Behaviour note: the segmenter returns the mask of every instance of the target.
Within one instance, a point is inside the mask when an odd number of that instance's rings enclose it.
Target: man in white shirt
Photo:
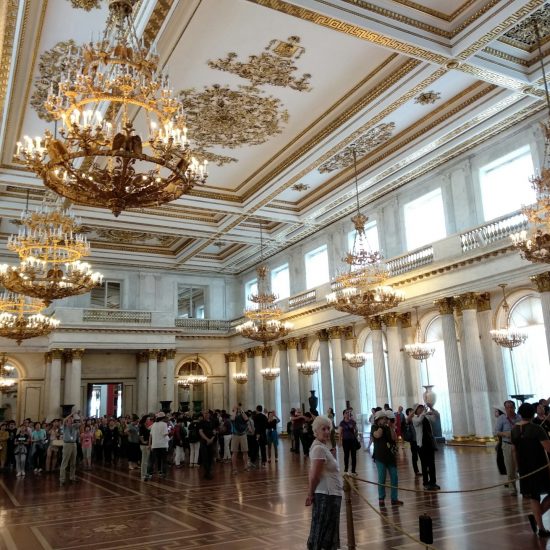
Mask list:
[[[149,446],[151,450],[151,457],[149,464],[146,480],[151,479],[155,462],[157,463],[157,471],[160,478],[164,478],[166,475],[167,463],[167,455],[169,443],[169,431],[165,420],[166,416],[164,412],[160,412],[155,415],[155,421],[150,429],[150,433]]]

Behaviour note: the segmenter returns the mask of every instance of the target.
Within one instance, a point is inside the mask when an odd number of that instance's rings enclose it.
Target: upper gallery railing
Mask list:
[[[209,331],[228,332],[231,327],[231,321],[225,320],[200,319],[190,318],[177,318],[175,321],[175,326],[179,328],[184,328],[188,332],[205,332]]]
[[[84,309],[82,319],[85,322],[102,322],[113,323],[136,324],[151,324],[152,318],[152,313],[147,311],[118,310],[108,309]]]
[[[516,212],[491,221],[468,231],[460,234],[461,244],[463,253],[510,237],[510,235],[528,229],[528,220],[522,213]]]
[[[418,268],[433,262],[434,256],[433,246],[429,245],[424,247],[386,261],[386,264],[391,276],[396,276]]]

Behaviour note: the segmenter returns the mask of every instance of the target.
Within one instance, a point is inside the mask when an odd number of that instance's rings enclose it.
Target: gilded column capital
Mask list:
[[[435,300],[433,304],[437,306],[440,315],[453,315],[453,310],[456,304],[455,298],[449,297],[445,297],[438,300]]]
[[[241,363],[246,362],[247,358],[247,354],[246,350],[242,351],[238,354],[239,359]]]
[[[273,350],[272,346],[265,346],[263,349],[264,351],[262,355],[265,357],[272,357]]]
[[[329,337],[329,334],[327,330],[325,329],[323,329],[319,331],[318,330],[317,335],[318,339],[322,342],[324,341],[328,341]]]
[[[478,294],[475,292],[467,292],[456,297],[460,306],[461,310],[473,309],[477,310],[477,306]]]
[[[175,349],[170,349],[166,350],[167,359],[175,359],[176,351]]]
[[[478,297],[477,304],[477,311],[480,312],[489,311],[491,310],[490,297],[490,293],[488,292],[483,292],[485,293],[481,293]]]
[[[398,314],[396,313],[388,313],[383,315],[383,320],[384,324],[388,327],[397,327],[398,319]]]
[[[67,362],[72,362],[73,356],[73,350],[69,349],[65,350],[63,350],[63,357],[66,363]]]
[[[226,363],[235,362],[236,362],[237,354],[233,352],[229,352],[231,353],[224,354],[225,360]]]
[[[256,347],[254,348],[253,349],[253,356],[256,357],[262,357],[264,348],[262,347]]]
[[[306,350],[309,349],[309,343],[308,336],[303,336],[305,337],[300,338],[300,347],[302,350]]]
[[[146,351],[147,355],[147,357],[149,360],[154,359],[158,359],[158,357],[160,350],[156,349],[150,349]]]
[[[299,341],[297,338],[290,338],[285,341],[288,349],[297,349]]]
[[[256,348],[250,348],[245,351],[247,358],[253,358],[254,356],[254,349]]]
[[[382,318],[379,316],[372,316],[374,317],[369,317],[367,320],[368,325],[371,330],[382,330]]]
[[[85,349],[81,348],[77,348],[79,349],[72,349],[72,358],[75,359],[82,359]]]
[[[141,362],[146,362],[148,358],[148,354],[147,351],[141,351],[137,353],[138,361]]]
[[[50,352],[45,352],[44,355],[44,359],[46,363],[51,362],[52,358],[52,353]]]
[[[546,272],[530,277],[530,278],[535,284],[539,293],[546,292],[550,292],[550,272]]]
[[[350,340],[353,339],[354,335],[354,333],[353,326],[345,326],[347,327],[343,327],[343,335],[346,340]]]
[[[411,316],[411,312],[404,312],[406,313],[399,314],[398,317],[400,324],[402,328],[411,328],[412,324]]]
[[[342,328],[338,326],[328,327],[328,335],[330,339],[340,339],[342,335]]]
[[[166,361],[167,357],[167,355],[166,350],[159,350],[158,356],[158,360],[159,362],[163,362]]]
[[[278,343],[277,341],[277,346],[279,351],[285,351],[287,348],[287,342],[283,341],[279,341]]]
[[[62,359],[64,350],[62,349],[52,349],[51,352],[52,359]]]

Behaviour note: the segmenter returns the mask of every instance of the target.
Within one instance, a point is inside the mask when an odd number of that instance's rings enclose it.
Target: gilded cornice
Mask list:
[[[438,306],[439,315],[452,315],[455,304],[455,300],[451,297],[445,297],[434,301],[434,305]]]
[[[374,330],[382,330],[382,317],[380,316],[372,316],[374,317],[370,317],[367,319],[367,323],[371,331]]]
[[[539,293],[546,292],[550,292],[550,272],[545,272],[531,277],[530,278],[536,286]]]
[[[526,60],[494,48],[487,46],[482,51],[482,52],[497,58],[505,60],[517,65],[528,67],[532,65],[533,63]]]
[[[479,312],[490,311],[491,309],[490,297],[490,293],[488,292],[484,292],[480,294],[479,294],[477,302],[477,311]]]
[[[394,0],[395,2],[412,9],[419,11],[423,13],[443,20],[447,22],[451,22],[477,1],[475,0],[467,0],[453,12],[449,14],[427,7],[411,0]],[[491,6],[500,0],[493,0],[489,3]],[[355,0],[346,0],[350,2]]]

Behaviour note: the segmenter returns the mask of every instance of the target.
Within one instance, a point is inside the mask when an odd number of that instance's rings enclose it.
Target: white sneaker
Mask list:
[[[21,474],[22,477],[25,477],[26,475],[25,471],[24,473],[23,471]]]
[[[21,472],[17,472],[16,475],[16,477],[20,477],[22,475]]]

